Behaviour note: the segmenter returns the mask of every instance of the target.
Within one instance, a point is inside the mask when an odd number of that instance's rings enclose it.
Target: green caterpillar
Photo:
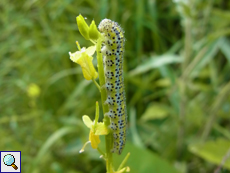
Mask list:
[[[123,63],[124,41],[125,41],[124,37],[124,33],[121,28],[117,23],[112,21],[108,19],[103,19],[98,27],[104,38],[103,42],[103,46],[101,50],[104,58],[104,67],[106,82],[105,86],[107,90],[107,98],[106,102],[109,106],[109,111],[105,114],[110,117],[110,128],[112,129],[114,141],[113,139],[113,148],[111,152],[118,153],[116,154],[121,154],[126,142],[126,133],[127,117],[126,106],[124,86],[123,75]]]

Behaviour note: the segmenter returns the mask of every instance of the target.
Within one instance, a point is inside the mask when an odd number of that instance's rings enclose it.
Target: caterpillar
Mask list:
[[[121,154],[124,148],[126,140],[126,131],[127,119],[126,104],[124,87],[123,70],[123,61],[124,41],[125,41],[124,37],[124,33],[120,26],[115,22],[108,19],[103,19],[100,23],[98,27],[99,30],[103,36],[104,40],[103,41],[103,45],[101,51],[103,56],[104,62],[105,81],[105,85],[107,92],[107,97],[106,104],[108,104],[109,110],[105,115],[110,117],[110,127],[112,131],[113,135],[113,148],[111,152]]]

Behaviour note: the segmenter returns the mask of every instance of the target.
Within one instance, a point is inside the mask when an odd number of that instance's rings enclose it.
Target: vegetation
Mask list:
[[[80,14],[87,18],[88,25],[94,19],[97,26],[103,18],[108,18],[119,23],[124,30],[126,39],[124,69],[126,97],[128,112],[128,137],[126,146],[121,156],[115,156],[113,160],[116,167],[129,151],[131,154],[127,163],[133,173],[142,173],[150,172],[165,173],[226,172],[230,172],[230,121],[229,117],[230,109],[230,42],[229,38],[230,30],[230,1],[222,0],[183,0],[165,1],[156,0],[118,1],[95,0],[37,1],[24,0],[20,1],[13,1],[1,0],[0,5],[0,21],[1,25],[0,48],[0,149],[7,151],[11,150],[22,151],[22,172],[56,172],[60,173],[105,172],[105,164],[96,150],[87,145],[84,153],[79,154],[80,149],[88,139],[89,129],[82,123],[82,116],[86,114],[93,119],[95,115],[95,102],[99,101],[101,111],[100,94],[92,81],[87,81],[83,78],[81,67],[70,61],[68,52],[74,52],[78,49],[74,42],[79,41],[82,47],[88,47],[92,45],[80,35],[75,18]],[[100,110],[100,121],[104,118]]]

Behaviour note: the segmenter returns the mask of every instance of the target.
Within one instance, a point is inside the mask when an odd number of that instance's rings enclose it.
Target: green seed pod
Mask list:
[[[94,19],[90,25],[89,30],[89,38],[93,40],[97,40],[99,38],[99,34],[100,34],[98,30],[96,24],[95,26],[95,22]]]
[[[85,20],[82,15],[80,15],[76,17],[77,22],[79,30],[82,36],[87,40],[89,40],[89,27],[85,21]]]

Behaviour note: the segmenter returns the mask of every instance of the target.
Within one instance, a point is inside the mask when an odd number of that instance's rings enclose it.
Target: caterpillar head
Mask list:
[[[116,22],[112,21],[109,19],[103,19],[100,23],[98,27],[99,31],[103,33],[113,32],[117,29],[115,28],[120,28],[120,27]]]
[[[110,28],[111,30],[111,27],[114,22],[108,19],[103,19],[100,23],[98,27],[99,31],[102,32],[106,32],[107,30],[107,33]]]

